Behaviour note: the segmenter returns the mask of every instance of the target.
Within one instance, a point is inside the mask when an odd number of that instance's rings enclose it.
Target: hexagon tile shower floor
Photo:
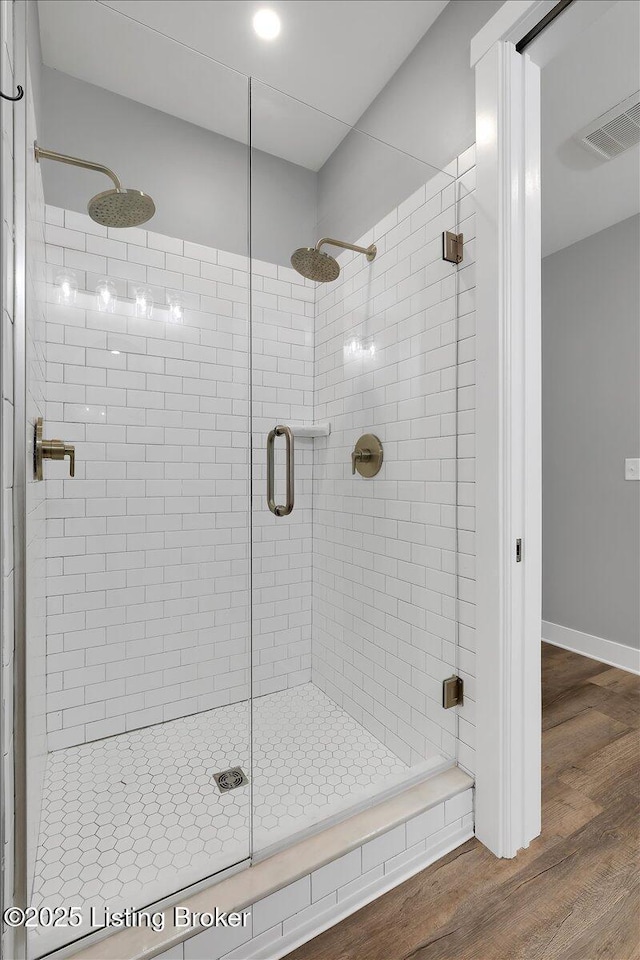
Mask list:
[[[115,911],[126,906],[141,908],[249,856],[250,788],[247,784],[221,794],[213,774],[237,766],[250,776],[248,702],[239,703],[52,753],[48,759],[32,906],[48,903],[80,907],[89,902],[100,912],[104,905]],[[254,721],[254,848],[260,851],[348,807],[354,794],[360,799],[408,776],[409,768],[313,684],[307,684],[256,699]],[[54,948],[56,931],[40,927],[37,950]]]

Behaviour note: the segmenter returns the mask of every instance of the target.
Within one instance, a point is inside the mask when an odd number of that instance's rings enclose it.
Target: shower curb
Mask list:
[[[163,910],[165,921],[163,930],[157,934],[145,927],[134,927],[103,936],[79,948],[77,944],[48,955],[53,960],[151,960],[179,944],[203,932],[202,925],[179,930],[173,923],[174,907],[184,907],[193,913],[241,911],[277,892],[425,812],[471,789],[474,779],[457,767],[452,767],[388,800],[375,805],[252,866],[179,900]],[[473,835],[472,824],[461,818],[458,826],[452,824],[434,835],[432,844],[403,868],[383,878],[374,888],[367,888],[351,903],[345,900],[325,923],[326,928],[384,892],[425,867]],[[270,956],[279,956],[316,933],[302,934],[300,929],[291,932],[279,949],[275,944]],[[322,924],[322,918],[318,918],[314,928]]]

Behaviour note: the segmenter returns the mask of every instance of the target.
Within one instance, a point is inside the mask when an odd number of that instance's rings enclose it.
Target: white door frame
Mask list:
[[[508,0],[471,41],[471,62],[476,78],[477,328],[477,665],[476,834],[497,857],[512,857],[541,832],[541,363],[540,74],[539,65],[549,61],[612,6],[615,0],[570,4],[555,24],[528,47],[531,56],[517,54],[515,45],[556,6],[556,0]],[[522,540],[522,562],[515,562],[516,540]]]
[[[550,4],[536,0],[508,0],[471,43],[471,56],[476,75],[477,257],[479,267],[477,289],[477,709],[476,833],[479,839],[498,857],[512,857],[540,833],[541,825],[541,606],[540,225],[540,107],[539,68],[525,55],[517,54],[513,43],[548,11]],[[521,562],[516,559],[516,540],[522,543]]]

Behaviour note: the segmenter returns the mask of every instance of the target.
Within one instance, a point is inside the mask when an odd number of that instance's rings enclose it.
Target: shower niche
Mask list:
[[[181,45],[181,64],[208,95],[208,107],[173,110],[143,82],[134,52],[151,44],[165,67],[177,53],[173,40],[99,4],[65,4],[62,25],[40,4],[43,47],[42,103],[30,103],[25,145],[30,213],[27,234],[27,419],[75,451],[75,475],[54,456],[28,484],[26,531],[29,594],[41,615],[28,618],[26,701],[28,798],[25,855],[31,904],[103,909],[143,908],[228,874],[456,764],[472,767],[472,749],[460,748],[459,711],[442,708],[442,682],[471,664],[460,659],[460,556],[472,548],[459,539],[459,500],[458,266],[442,261],[442,231],[460,228],[456,164],[444,171]],[[103,64],[96,19],[105,17],[116,31],[129,88],[78,78],[65,61],[62,27]],[[29,935],[29,956],[36,959],[78,938],[77,929],[40,928]],[[94,195],[106,174],[115,188]]]

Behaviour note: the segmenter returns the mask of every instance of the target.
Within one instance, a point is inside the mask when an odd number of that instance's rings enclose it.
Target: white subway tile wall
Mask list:
[[[68,464],[48,463],[48,748],[62,748],[246,699],[249,692],[249,526],[248,522],[249,390],[248,258],[140,230],[108,230],[80,214],[48,206],[46,231],[49,274],[47,317],[47,432],[76,445],[76,478],[67,478]],[[264,488],[265,435],[274,424],[311,420],[313,397],[313,288],[292,271],[254,262],[253,303],[255,517],[254,522],[254,694],[268,694],[310,680],[311,610],[311,442],[301,442],[297,454],[297,503],[294,515],[278,522],[267,509]],[[60,269],[73,272],[80,287],[75,304],[59,304],[55,278]],[[118,296],[111,312],[98,310],[95,288],[107,277]],[[149,289],[154,302],[151,318],[136,315],[136,290]],[[178,299],[183,308],[179,323],[167,304]]]
[[[374,264],[345,252],[339,281],[316,287],[289,269],[254,260],[252,280],[254,691],[258,696],[312,680],[408,764],[438,754],[455,755],[470,772],[474,764],[474,386],[475,380],[474,147],[360,238],[379,247]],[[59,305],[51,282],[47,318],[47,430],[77,446],[77,477],[63,480],[65,466],[48,464],[48,619],[49,749],[56,749],[245,699],[248,694],[248,277],[247,258],[141,230],[106,230],[81,214],[48,207],[47,252],[51,281],[61,268],[75,271],[80,290],[75,306]],[[288,518],[275,518],[265,506],[266,435],[274,425],[330,421],[330,437],[296,442],[296,509]],[[382,472],[372,482],[351,475],[350,453],[360,433],[378,433],[386,451]],[[441,707],[441,681],[457,669],[465,679],[465,704],[458,715]],[[441,259],[441,232],[458,226],[465,236],[464,262],[459,269]],[[94,287],[107,276],[119,296],[113,313],[98,311]],[[134,297],[141,286],[152,289],[153,318],[135,316]],[[178,293],[184,306],[183,323],[171,323],[166,301]],[[284,446],[277,442],[276,477],[284,477]]]
[[[291,515],[277,518],[268,510],[266,498],[266,442],[268,432],[278,424],[299,425],[313,423],[314,349],[314,283],[305,280],[292,269],[254,260],[252,281],[253,459],[253,689],[257,696],[311,681],[312,607],[312,500],[313,439],[297,439],[294,443],[295,477],[295,506]],[[284,503],[285,452],[284,439],[276,439],[275,455],[276,503]]]
[[[346,252],[339,257],[343,272],[337,282],[318,287],[315,329],[315,418],[332,422],[332,435],[315,446],[313,567],[314,581],[313,681],[408,764],[437,753],[456,756],[457,713],[441,706],[441,682],[459,666],[465,678],[467,700],[460,723],[462,765],[473,768],[473,560],[474,500],[473,495],[474,319],[473,216],[474,152],[472,147],[442,174],[436,176],[357,242],[378,245],[377,259],[369,266],[361,255]],[[384,446],[384,467],[373,481],[352,475],[350,455],[359,436],[370,432],[378,435]],[[458,221],[466,238],[462,269],[442,260],[442,231],[455,229]],[[458,618],[461,649],[457,654]]]

